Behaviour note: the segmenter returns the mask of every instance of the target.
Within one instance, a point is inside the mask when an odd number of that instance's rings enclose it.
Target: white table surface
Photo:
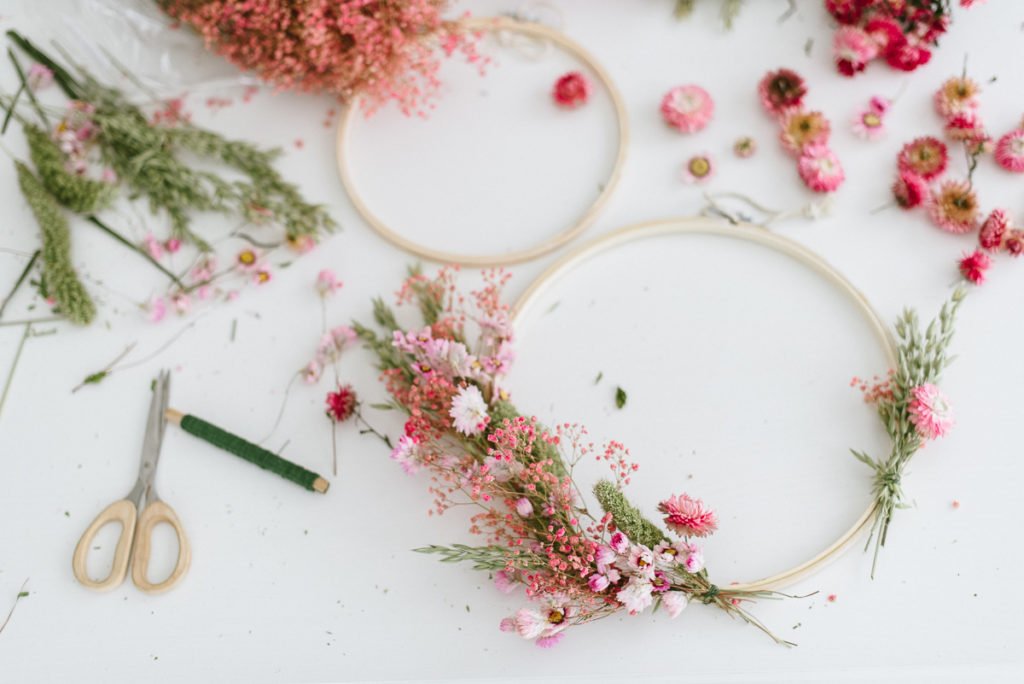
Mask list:
[[[916,457],[905,484],[912,507],[897,516],[876,580],[868,579],[870,558],[857,548],[788,590],[809,598],[764,602],[753,611],[797,648],[785,649],[709,607],[692,606],[672,623],[663,616],[618,617],[572,631],[558,648],[543,651],[497,627],[524,599],[494,592],[486,575],[409,551],[430,543],[471,542],[461,515],[429,517],[425,477],[405,477],[380,443],[344,425],[337,435],[342,469],[327,496],[312,495],[169,428],[157,484],[189,532],[195,560],[183,585],[165,596],[146,596],[128,583],[106,595],[89,593],[72,578],[70,556],[79,535],[98,510],[131,488],[152,376],[163,366],[173,369],[172,404],[257,439],[270,431],[290,377],[310,357],[321,328],[312,282],[320,268],[335,268],[347,285],[327,306],[330,322],[369,318],[371,296],[393,293],[412,258],[377,237],[356,215],[336,178],[334,129],[322,125],[330,98],[262,93],[251,103],[211,112],[200,95],[189,100],[198,122],[287,151],[280,167],[312,197],[327,204],[344,229],[261,288],[199,315],[150,324],[136,306],[162,285],[154,273],[87,225],[74,225],[75,258],[102,311],[89,330],[51,324],[27,344],[0,421],[0,618],[27,577],[28,591],[0,639],[0,680],[10,682],[451,680],[612,681],[1018,681],[1024,675],[1019,488],[1023,471],[1018,443],[1024,394],[1024,264],[1000,256],[988,282],[965,302],[944,387],[957,407],[957,429]],[[520,357],[508,380],[519,407],[545,420],[586,422],[595,440],[622,439],[642,465],[631,494],[647,511],[673,491],[701,496],[721,513],[721,533],[707,544],[708,566],[720,582],[760,576],[803,560],[836,537],[867,503],[870,475],[845,450],[885,448],[882,430],[847,381],[885,371],[882,354],[850,302],[798,264],[756,246],[695,236],[638,243],[583,266],[554,288],[520,330]],[[677,169],[690,154],[709,150],[719,162],[711,191],[741,191],[781,209],[811,202],[753,93],[765,70],[788,64],[809,79],[808,104],[827,114],[848,176],[829,219],[783,223],[776,230],[817,251],[863,291],[888,322],[907,304],[933,316],[956,280],[955,260],[974,241],[941,233],[918,213],[872,212],[887,201],[896,150],[911,137],[940,131],[930,93],[965,60],[984,87],[982,115],[998,135],[1021,120],[1024,3],[994,0],[962,12],[930,65],[906,76],[877,63],[853,81],[838,77],[830,63],[831,29],[819,2],[807,2],[784,24],[782,0],[748,2],[731,33],[720,29],[713,0],[684,23],[672,20],[670,2],[559,2],[567,33],[595,53],[624,92],[633,138],[620,187],[584,240],[640,220],[698,214],[702,190],[678,182]],[[438,110],[428,121],[407,120],[390,111],[356,125],[350,153],[359,185],[372,205],[400,230],[434,246],[478,251],[521,247],[562,228],[592,197],[615,150],[611,111],[602,93],[577,113],[555,111],[546,96],[552,81],[575,62],[554,52],[535,62],[501,51],[485,78],[452,65]],[[324,386],[294,386],[283,419],[267,444],[314,469],[329,472],[331,434],[321,411]],[[716,117],[706,132],[686,137],[665,129],[656,110],[664,90],[688,81],[702,84],[716,98]],[[0,246],[30,252],[38,238],[9,164],[0,165]],[[860,142],[849,131],[849,118],[875,94],[894,96],[903,89],[881,142]],[[1021,214],[1021,181],[988,162],[977,173],[982,202]],[[140,360],[192,322],[196,323],[160,355],[72,395],[71,388],[135,340]],[[95,39],[134,65],[131,43],[101,31],[105,18],[82,5],[69,16],[80,41]],[[3,2],[0,23],[39,37],[70,34],[24,3]],[[369,403],[384,398],[368,353],[346,355],[341,371]],[[111,217],[136,239],[161,220],[124,211]],[[512,298],[557,255],[512,268]],[[0,327],[0,367],[5,376],[22,330]],[[761,149],[750,161],[732,157],[731,143],[743,133],[756,137]],[[516,9],[515,3],[483,1],[460,5],[479,16]],[[0,252],[0,287],[7,288],[24,261]],[[224,72],[219,59],[195,52],[195,67]],[[374,423],[396,435],[397,418],[369,411]],[[26,289],[6,316],[19,317],[33,301]],[[612,407],[616,384],[631,395],[623,412]],[[3,145],[24,155],[20,133],[8,132]],[[238,86],[218,93],[240,100]]]

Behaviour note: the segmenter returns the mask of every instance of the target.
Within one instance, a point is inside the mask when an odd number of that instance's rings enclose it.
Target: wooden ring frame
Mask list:
[[[470,18],[459,21],[460,25],[470,31],[502,32],[508,31],[551,42],[580,59],[601,81],[610,97],[615,110],[618,126],[618,151],[609,177],[596,199],[576,223],[557,235],[541,243],[525,249],[503,254],[474,255],[436,250],[408,239],[396,232],[372,212],[356,189],[346,155],[347,143],[353,115],[358,108],[358,99],[353,99],[343,109],[338,123],[336,143],[338,167],[342,184],[356,210],[375,231],[398,247],[419,257],[441,263],[483,267],[505,265],[529,261],[556,249],[580,235],[596,218],[617,186],[625,161],[629,135],[627,113],[623,98],[606,71],[589,52],[558,30],[541,24],[521,21],[505,17],[490,18]]]
[[[716,219],[696,218],[692,219],[671,219],[648,222],[628,226],[603,236],[561,258],[538,277],[519,298],[513,308],[512,317],[516,328],[524,315],[550,286],[576,266],[597,255],[624,244],[652,237],[682,234],[702,234],[722,236],[754,242],[791,257],[825,277],[856,304],[884,349],[890,367],[897,367],[897,348],[887,327],[864,296],[847,280],[819,256],[795,242],[761,227],[750,224],[731,224]],[[792,568],[762,579],[730,586],[729,590],[752,591],[780,589],[819,569],[842,552],[861,532],[869,527],[877,512],[876,501],[873,496],[866,509],[838,539],[812,558]]]

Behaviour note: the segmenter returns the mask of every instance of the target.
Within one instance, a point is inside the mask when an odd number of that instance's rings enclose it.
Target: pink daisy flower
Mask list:
[[[948,151],[946,145],[940,140],[931,136],[917,138],[904,146],[899,153],[897,161],[900,172],[909,172],[920,177],[927,182],[944,173],[948,164]]]
[[[702,130],[711,121],[714,111],[714,103],[708,92],[699,86],[695,85],[676,86],[668,91],[662,100],[660,109],[663,117],[668,125],[684,133],[693,133]]]
[[[703,183],[710,179],[714,174],[715,167],[712,158],[707,154],[700,154],[690,158],[683,167],[682,173],[682,177],[685,182],[692,184],[698,184]]]
[[[997,208],[990,213],[981,226],[979,234],[979,243],[982,248],[990,251],[998,249],[1002,244],[1005,236],[1009,227],[1009,221],[1007,213],[1005,210]]]
[[[995,147],[995,159],[1000,166],[1009,171],[1017,173],[1024,172],[1024,129],[1017,129],[1006,134],[1000,138]]]
[[[945,435],[951,427],[953,423],[952,409],[947,399],[936,385],[930,383],[926,383],[911,389],[912,398],[908,406],[908,411],[911,421],[921,436],[926,439],[933,439]]]
[[[922,205],[929,196],[929,188],[927,182],[915,174],[908,172],[901,172],[892,187],[892,193],[898,205],[904,209],[911,209]]]
[[[808,188],[815,192],[826,193],[836,191],[845,179],[845,173],[837,155],[824,145],[814,145],[805,149],[798,162],[798,171],[802,180]]]
[[[398,441],[390,456],[390,458],[398,463],[406,474],[412,474],[419,468],[419,440],[413,436],[407,435],[402,435]]]
[[[557,105],[566,108],[575,108],[587,103],[591,90],[591,85],[588,79],[580,72],[572,71],[560,77],[556,82],[552,92],[552,96]]]
[[[870,106],[856,114],[852,124],[852,131],[858,137],[867,140],[875,140],[879,138],[883,135],[885,130],[884,125],[883,114]]]
[[[683,536],[705,537],[717,530],[717,518],[713,511],[705,508],[703,502],[699,499],[694,499],[685,494],[674,495],[659,503],[658,510],[666,516],[664,520],[666,525],[675,532]]]
[[[976,285],[982,285],[985,279],[985,273],[991,265],[991,259],[988,254],[980,250],[976,250],[972,253],[965,253],[963,257],[959,262],[959,269],[962,276],[970,282]]]
[[[943,182],[938,189],[932,192],[928,205],[929,214],[934,224],[945,231],[957,234],[962,234],[970,232],[977,228],[980,212],[977,197],[970,185],[967,181],[951,181]]]
[[[940,116],[947,119],[959,114],[973,113],[979,106],[978,96],[980,91],[978,84],[970,78],[962,77],[952,77],[943,83],[939,90],[935,93],[934,100],[935,107]]]
[[[843,25],[835,33],[833,39],[833,54],[838,71],[845,76],[852,76],[864,70],[868,62],[878,56],[879,49],[878,45],[864,29],[850,25]]]

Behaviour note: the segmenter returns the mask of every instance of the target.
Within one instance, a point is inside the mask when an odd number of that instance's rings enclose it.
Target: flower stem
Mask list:
[[[40,250],[37,249],[32,255],[28,263],[21,273],[7,296],[0,305],[0,319],[6,307],[26,278],[40,255]]]
[[[360,430],[360,434],[373,434],[390,448],[394,448],[389,438],[378,431],[364,418],[358,406],[357,406],[354,412],[356,419],[364,425],[366,429]]]
[[[181,280],[177,276],[162,265],[146,252],[109,226],[94,215],[89,215],[85,219],[122,244],[141,256],[181,288],[185,287]]]
[[[1,414],[11,386],[19,360],[26,342],[32,331],[32,323],[30,322],[25,325],[24,331],[14,356],[2,393],[0,393],[0,414]]]

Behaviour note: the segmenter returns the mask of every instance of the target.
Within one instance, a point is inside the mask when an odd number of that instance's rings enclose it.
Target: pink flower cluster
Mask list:
[[[831,125],[821,112],[804,109],[803,100],[807,91],[804,79],[795,72],[788,69],[780,69],[766,74],[759,83],[758,91],[763,108],[779,123],[781,142],[785,150],[797,159],[797,168],[801,179],[808,188],[815,192],[826,193],[836,191],[845,179],[845,173],[840,161],[829,145]]]
[[[368,112],[387,101],[396,101],[404,113],[423,113],[438,90],[439,50],[449,55],[459,51],[472,63],[484,63],[475,50],[475,40],[452,22],[441,19],[448,0],[403,0],[383,3],[376,0],[310,0],[298,3],[291,0],[209,0],[197,3],[191,0],[165,0],[159,4],[170,16],[187,24],[203,36],[208,46],[242,69],[255,71],[261,78],[282,89],[332,93],[346,99],[363,94]]]
[[[890,67],[903,71],[912,71],[930,61],[932,48],[937,46],[939,38],[947,32],[951,21],[950,0],[825,0],[825,8],[839,24],[833,39],[833,55],[837,70],[845,76],[852,76],[865,70],[868,63],[876,59],[884,59]],[[974,0],[961,0],[961,6],[968,7]]]
[[[976,285],[984,283],[986,271],[992,266],[991,252],[1004,251],[1013,256],[1019,256],[1024,249],[1024,230],[1011,227],[1008,211],[996,208],[985,219],[973,180],[973,173],[981,157],[994,150],[997,163],[1008,170],[1024,169],[1024,130],[1016,130],[1004,135],[994,147],[980,116],[979,85],[965,75],[946,79],[933,96],[935,110],[944,120],[946,137],[952,142],[961,145],[969,161],[967,180],[942,179],[949,166],[950,154],[946,143],[934,136],[922,136],[904,145],[897,157],[897,177],[892,187],[893,196],[898,206],[906,210],[923,207],[934,224],[944,231],[957,234],[978,233],[978,248],[962,257],[957,264],[964,279]]]
[[[584,504],[572,474],[578,462],[593,459],[606,464],[612,476],[608,484],[618,490],[628,484],[637,467],[624,446],[614,441],[596,448],[579,425],[562,424],[550,431],[541,427],[536,418],[517,414],[501,384],[513,358],[510,314],[500,295],[507,277],[499,272],[487,272],[483,288],[465,297],[455,288],[454,269],[442,269],[433,280],[415,272],[400,289],[399,302],[416,304],[429,324],[416,330],[393,329],[389,337],[374,342],[384,366],[383,377],[394,402],[409,414],[403,433],[390,456],[409,474],[425,469],[431,476],[432,514],[442,514],[453,506],[473,505],[470,532],[484,537],[487,553],[496,555],[495,587],[507,594],[523,587],[529,604],[501,622],[501,628],[549,648],[562,639],[566,629],[623,610],[635,615],[660,604],[674,618],[686,607],[697,581],[707,591],[703,552],[689,538],[709,535],[717,525],[714,513],[687,495],[672,496],[660,505],[670,527],[684,537],[679,541],[664,540],[652,546],[636,543],[614,527],[611,512],[594,519]]]

